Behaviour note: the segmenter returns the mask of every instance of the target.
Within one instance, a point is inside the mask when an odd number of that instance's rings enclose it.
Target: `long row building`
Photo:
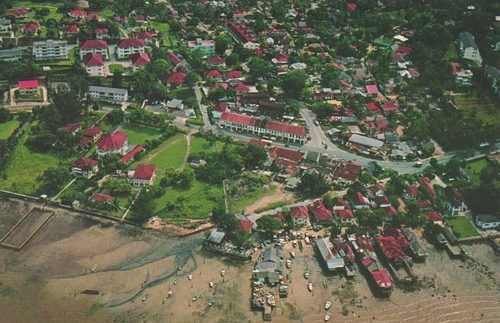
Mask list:
[[[274,140],[278,140],[287,141],[295,143],[305,144],[308,136],[306,129],[304,127],[267,119],[226,111],[221,114],[219,125],[221,128],[225,128],[231,131],[246,132],[266,138]]]

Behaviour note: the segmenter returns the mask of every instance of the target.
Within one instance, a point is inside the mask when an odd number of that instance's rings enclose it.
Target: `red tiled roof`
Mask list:
[[[366,89],[368,94],[375,94],[379,93],[377,86],[378,85],[371,84],[373,85],[366,85]]]
[[[266,125],[266,129],[286,133],[292,134],[305,137],[307,136],[307,132],[304,127],[292,125],[290,124],[277,121],[269,120]]]
[[[385,113],[393,112],[394,111],[398,111],[398,107],[395,101],[389,100],[391,101],[386,101],[382,104],[382,108]]]
[[[392,218],[398,214],[398,213],[394,206],[389,206],[391,207],[386,207],[382,208],[384,212],[386,217],[391,218]]]
[[[98,53],[88,53],[83,56],[83,61],[85,66],[87,67],[98,66],[102,66],[104,65],[102,55]]]
[[[346,86],[344,87],[352,88],[352,85],[346,81],[344,80],[340,80],[341,85]]]
[[[206,77],[215,78],[222,78],[222,77],[221,73],[217,70],[213,69],[215,70],[211,70],[204,72],[204,74]]]
[[[355,10],[357,8],[357,4],[355,3],[347,3],[347,7],[353,10]]]
[[[339,210],[335,211],[335,212],[339,218],[340,217],[342,220],[351,219],[355,217],[351,209],[345,209],[343,210]]]
[[[250,116],[242,114],[232,113],[234,112],[232,112],[227,111],[222,113],[220,120],[221,120],[238,124],[250,126],[254,126],[257,120],[257,118]]]
[[[80,47],[80,49],[97,49],[108,48],[108,45],[106,41],[102,40],[86,40]]]
[[[370,205],[370,204],[367,200],[366,202],[366,197],[364,197],[362,193],[358,191],[354,196],[352,199],[353,203],[356,205]]]
[[[225,77],[229,79],[234,78],[238,78],[242,77],[242,72],[240,71],[229,71],[224,74],[227,76]]]
[[[402,247],[394,236],[386,236],[384,237],[378,237],[377,239],[381,248],[383,252],[389,260],[397,262],[402,262],[404,259],[406,255]]]
[[[27,23],[22,26],[23,31],[24,30],[26,30],[35,31],[37,30],[41,27],[36,23]]]
[[[378,269],[380,270],[375,270],[370,272],[378,287],[384,289],[392,289],[393,285],[392,281],[389,275],[385,269]]]
[[[71,25],[69,25],[65,27],[65,31],[69,33],[74,33],[78,32],[79,28],[77,25],[73,24]]]
[[[186,73],[180,72],[174,72],[174,73],[167,75],[167,76],[164,81],[164,83],[169,83],[178,84],[178,85],[183,83],[186,77]]]
[[[130,39],[125,39],[121,40],[117,47],[121,48],[138,47],[144,47],[145,45],[144,40],[135,38],[128,38]]]
[[[374,247],[371,241],[368,237],[362,236],[356,236],[355,240],[360,249],[366,249],[364,250],[374,251]]]
[[[250,220],[242,219],[238,219],[237,222],[237,229],[240,231],[249,231],[252,229],[253,225],[253,224]]]
[[[146,65],[150,63],[150,59],[147,53],[135,53],[130,55],[130,58],[134,66],[142,66]]]
[[[134,158],[137,153],[145,149],[144,148],[142,145],[141,145],[139,145],[133,148],[133,149],[120,159],[119,158],[119,162],[125,163],[129,161]]]
[[[86,17],[89,20],[91,20],[95,18],[95,19],[99,19],[102,17],[98,14],[94,13],[88,13]]]
[[[213,90],[218,88],[221,87],[224,89],[226,89],[230,86],[226,83],[217,83],[213,84],[210,88],[210,90]]]
[[[182,59],[174,53],[171,52],[166,54],[167,58],[171,61],[172,64],[176,65],[182,62]]]
[[[28,80],[24,81],[20,81],[18,82],[18,86],[20,89],[33,88],[37,88],[39,85],[39,81],[37,80]]]
[[[346,208],[350,208],[349,202],[346,199],[342,198],[334,198],[333,202],[334,206],[344,206]]]
[[[345,162],[347,163],[342,164],[340,168],[345,171],[347,171],[354,174],[359,174],[359,173],[362,169],[363,165],[359,163],[351,161]]]
[[[210,64],[214,65],[223,64],[225,63],[225,60],[221,57],[217,55],[215,56],[214,56],[207,58],[207,62]]]
[[[7,9],[6,11],[6,15],[10,15],[19,16],[27,15],[29,11],[29,9],[27,8],[15,8],[11,9]]]
[[[102,129],[99,127],[90,127],[92,128],[88,128],[83,131],[83,136],[90,137],[94,137],[102,132]]]
[[[138,38],[141,39],[149,39],[153,38],[152,34],[150,32],[146,31],[139,31],[137,35]]]
[[[113,133],[109,133],[105,134],[98,140],[96,144],[98,148],[98,150],[103,151],[107,151],[113,149],[118,149],[122,147],[127,140],[128,138],[125,132],[119,131],[120,132]]]
[[[215,105],[214,110],[215,111],[223,112],[228,110],[228,106],[226,104],[222,103],[221,104],[220,102]]]
[[[226,25],[231,32],[243,43],[254,41],[256,38],[256,36],[248,26],[244,23],[237,23],[230,21],[226,21]]]
[[[240,83],[237,84],[234,88],[235,91],[240,92],[248,92],[250,91],[250,87],[249,86],[245,84],[240,82]]]
[[[145,19],[144,15],[137,15],[135,18],[137,22],[141,22],[145,20]]]
[[[279,165],[283,165],[287,167],[290,166],[297,166],[297,162],[292,161],[287,159],[279,158],[278,157],[275,161],[275,163]]]
[[[85,11],[81,10],[74,10],[68,13],[71,14],[69,15],[76,16],[84,17],[88,14]]]
[[[332,219],[333,217],[331,211],[325,207],[325,206],[321,200],[316,200],[316,201],[309,205],[309,211],[312,213],[316,220],[321,221],[327,221]]]
[[[275,56],[275,58],[278,62],[283,63],[284,63],[288,62],[289,56],[285,54],[279,54]]]
[[[263,148],[267,146],[268,144],[268,143],[259,139],[252,138],[254,139],[250,139],[249,144],[252,145],[263,147]]]
[[[139,164],[136,169],[133,176],[133,179],[144,180],[151,180],[155,172],[156,167],[155,165],[151,165]]]
[[[268,50],[267,52],[267,49],[261,48],[257,49],[256,48],[253,52],[254,54],[258,56],[262,56],[266,54],[267,54]]]
[[[435,211],[428,211],[430,212],[426,212],[427,218],[428,221],[435,222],[443,221],[443,217],[442,216],[439,212]]]
[[[290,210],[292,218],[309,218],[309,214],[306,207],[304,206],[292,206],[294,207],[290,207]]]
[[[68,132],[72,133],[76,131],[80,128],[80,124],[78,123],[69,123],[71,124],[67,124],[64,126],[64,130]]]
[[[427,200],[420,200],[422,201],[417,201],[417,205],[420,209],[431,208],[433,207],[433,203],[431,201]]]
[[[411,50],[411,48],[409,47],[403,46],[399,46],[397,49],[397,53],[404,54],[410,54]]]
[[[114,200],[114,197],[109,195],[99,193],[92,196],[92,200],[99,202],[103,202],[112,201]]]
[[[418,190],[417,186],[413,185],[410,185],[406,188],[405,192],[406,190],[407,195],[414,197],[417,197],[419,193]]]
[[[104,28],[99,28],[95,30],[95,34],[97,35],[98,34],[107,34],[109,32],[108,29]]]
[[[304,155],[302,152],[276,146],[269,151],[269,155],[273,158],[278,158],[287,159],[295,162],[298,163],[303,159]]]
[[[79,159],[72,163],[72,167],[82,169],[86,166],[88,166],[93,167],[97,165],[97,161],[94,160],[81,157]]]
[[[287,221],[284,215],[282,214],[273,214],[275,215],[271,215],[271,217],[279,220],[283,223],[286,223]]]
[[[427,177],[420,177],[418,180],[418,181],[421,185],[425,185],[426,186],[429,193],[432,199],[433,198],[434,198],[436,194],[435,190],[431,183],[431,180]]]

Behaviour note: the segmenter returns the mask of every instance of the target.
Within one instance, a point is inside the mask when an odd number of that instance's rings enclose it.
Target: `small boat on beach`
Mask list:
[[[192,298],[192,301],[196,301],[201,295],[199,293],[195,293]]]
[[[212,288],[214,287],[214,282],[212,281],[209,282],[209,287]]]
[[[327,285],[327,281],[325,279],[323,282],[323,285],[326,289]]]
[[[310,276],[309,270],[306,269],[304,272],[304,276],[307,280]]]
[[[143,303],[144,302],[147,300],[148,296],[148,294],[146,294],[142,299]]]
[[[289,268],[291,267],[291,260],[287,260],[286,263],[286,267]]]
[[[325,304],[325,310],[327,310],[331,307],[332,303],[331,301],[327,301]]]
[[[173,291],[171,290],[169,290],[167,294],[167,298],[169,298],[173,296]]]
[[[328,312],[328,314],[327,312],[324,318],[325,323],[326,322],[329,321],[332,315],[332,314]]]
[[[190,274],[188,274],[188,279],[191,280],[192,280],[192,275]]]
[[[308,283],[308,289],[311,293],[313,289],[313,287],[312,283]]]
[[[216,302],[216,298],[212,298],[209,302],[208,305],[211,306],[215,304]]]
[[[295,258],[295,253],[292,249],[292,251],[290,251],[290,256],[293,258]]]
[[[91,271],[92,273],[96,271],[97,267],[97,263],[96,265],[95,263],[91,269]]]
[[[225,273],[225,272],[224,268],[222,271],[221,269],[221,276],[224,277]]]

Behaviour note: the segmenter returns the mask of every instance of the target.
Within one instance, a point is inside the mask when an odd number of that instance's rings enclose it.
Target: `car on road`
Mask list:
[[[318,120],[315,120],[314,123],[316,126],[320,126],[320,124]]]

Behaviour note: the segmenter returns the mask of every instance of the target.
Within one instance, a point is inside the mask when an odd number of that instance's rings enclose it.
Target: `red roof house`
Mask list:
[[[144,47],[145,45],[144,40],[136,38],[128,38],[130,39],[125,39],[121,40],[117,47],[121,48],[140,47]]]
[[[144,66],[150,63],[150,59],[147,53],[135,53],[130,55],[130,58],[134,66]]]
[[[81,51],[83,49],[101,49],[108,48],[108,45],[106,41],[102,40],[88,40],[84,42],[83,42],[81,46],[80,47]]]
[[[304,137],[307,137],[307,132],[305,128],[301,126],[297,126],[290,124],[282,122],[271,120],[269,120],[266,125],[266,129],[284,133],[291,134]]]
[[[321,200],[316,200],[316,201],[309,205],[309,210],[313,215],[316,220],[316,221],[321,222],[329,221],[333,219],[332,212],[328,209],[326,207]]]
[[[240,218],[238,219],[237,220],[237,230],[239,231],[243,231],[250,232],[253,226],[253,222],[249,221],[251,220],[245,219]]]
[[[225,60],[221,57],[217,55],[215,56],[214,56],[207,58],[207,62],[212,65],[221,65],[225,64]]]
[[[64,28],[64,31],[68,34],[74,34],[78,33],[79,29],[79,27],[77,25],[73,24],[71,25],[69,25]]]
[[[103,66],[104,64],[102,55],[97,53],[88,53],[83,56],[83,60],[84,64],[86,67],[99,66]]]
[[[144,147],[141,145],[139,145],[135,147],[129,152],[120,159],[119,158],[119,162],[126,163],[135,157],[136,154],[144,150]]]
[[[179,64],[182,63],[182,59],[177,55],[171,52],[170,52],[166,54],[167,59],[169,59],[169,60],[174,66]]]
[[[388,260],[397,263],[401,263],[405,259],[406,255],[401,245],[398,241],[394,236],[384,236],[377,238],[378,243],[382,251]]]
[[[21,30],[26,31],[28,31],[35,32],[40,29],[40,26],[36,23],[27,23],[21,26]]]
[[[298,151],[275,146],[269,152],[270,157],[273,158],[280,158],[285,159],[299,163],[301,162],[305,154],[299,151]]]
[[[174,84],[179,85],[183,83],[186,77],[186,73],[180,72],[174,72],[174,73],[167,75],[167,76],[164,81],[165,84]]]
[[[119,131],[115,133],[108,133],[103,135],[96,143],[98,152],[111,152],[123,150],[123,146],[128,145],[128,138],[125,132]]]
[[[425,186],[427,190],[429,193],[431,199],[435,199],[433,198],[437,195],[436,194],[435,190],[431,183],[431,180],[427,177],[420,177],[418,180],[419,184]]]
[[[294,207],[290,207],[290,211],[292,220],[294,226],[299,227],[307,225],[309,217],[308,209],[304,206],[292,206]]]
[[[355,218],[355,216],[352,211],[351,209],[343,209],[339,210],[336,210],[335,213],[341,220],[342,222],[349,221]]]
[[[153,178],[155,173],[156,167],[155,165],[151,165],[139,164],[136,169],[133,176],[132,177],[133,180],[140,180],[149,181]]]
[[[76,168],[83,169],[86,167],[92,167],[96,166],[98,162],[94,160],[82,157],[72,163],[72,167]]]
[[[18,84],[19,89],[34,89],[39,87],[39,81],[37,80],[28,80],[24,81],[19,81]]]
[[[88,13],[82,10],[73,10],[68,13],[69,16],[75,19],[82,19],[86,17]]]
[[[204,74],[205,76],[211,78],[222,78],[222,74],[217,70],[213,69],[215,70],[211,70],[204,72]]]
[[[146,40],[148,39],[152,39],[153,37],[153,36],[150,32],[146,31],[140,31],[137,33],[137,37],[140,39]]]
[[[368,94],[377,94],[379,93],[377,85],[366,85],[366,89]]]
[[[241,71],[229,71],[225,73],[226,78],[229,79],[234,79],[241,78],[243,74],[242,73]]]
[[[235,91],[238,92],[248,92],[250,91],[250,87],[249,86],[245,84],[240,82],[240,83],[237,84],[234,88]]]
[[[99,193],[94,195],[93,195],[91,199],[97,202],[110,202],[114,200],[114,197],[109,195]]]
[[[383,110],[385,114],[389,114],[391,112],[395,112],[399,111],[398,105],[397,105],[395,101],[391,100],[387,100],[389,101],[385,101],[382,105],[382,110]]]

